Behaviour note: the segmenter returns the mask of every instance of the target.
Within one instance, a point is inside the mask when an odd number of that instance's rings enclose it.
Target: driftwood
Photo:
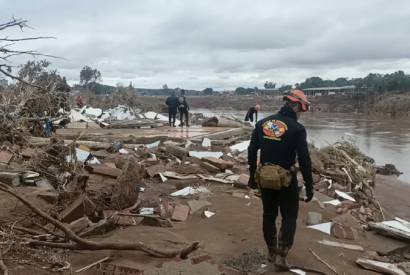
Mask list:
[[[357,264],[366,269],[371,270],[382,273],[382,274],[399,275],[406,275],[406,272],[398,267],[397,264],[393,264],[384,262],[376,261],[364,258],[358,258],[356,262]]]
[[[371,222],[368,224],[370,229],[382,235],[388,236],[397,239],[404,240],[409,242],[410,240],[410,233],[403,230],[401,230],[397,228],[391,227],[382,223],[375,223]]]
[[[44,241],[28,240],[28,244],[34,246],[45,246],[59,248],[78,250],[104,250],[108,249],[115,250],[132,250],[141,251],[155,257],[168,258],[178,257],[187,258],[188,255],[199,247],[199,243],[195,242],[185,248],[178,250],[166,251],[154,248],[147,245],[142,242],[126,242],[128,243],[120,242],[97,242],[84,239],[80,237],[62,223],[43,211],[39,209],[4,183],[0,182],[0,190],[9,194],[15,197],[36,214],[50,223],[62,231],[71,242],[65,243],[57,243]]]

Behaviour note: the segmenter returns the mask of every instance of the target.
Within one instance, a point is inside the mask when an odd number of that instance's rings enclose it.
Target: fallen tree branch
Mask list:
[[[338,273],[334,267],[333,267],[321,258],[311,249],[309,249],[309,250],[316,259],[318,260],[331,270],[336,274],[338,274]]]
[[[104,250],[108,249],[117,250],[132,250],[141,251],[155,257],[170,258],[176,257],[187,258],[188,255],[199,247],[199,242],[194,242],[189,246],[180,250],[176,250],[166,251],[157,249],[144,244],[143,242],[130,243],[120,242],[97,242],[84,239],[80,237],[62,223],[52,217],[48,214],[39,209],[22,196],[17,193],[7,185],[1,182],[0,183],[0,190],[9,194],[15,197],[36,214],[49,222],[64,232],[67,238],[73,242],[67,243],[55,243],[43,241],[28,240],[28,243],[33,246],[44,246],[80,250]]]

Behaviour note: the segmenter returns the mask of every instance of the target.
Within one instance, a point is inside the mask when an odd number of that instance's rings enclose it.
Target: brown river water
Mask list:
[[[340,140],[345,139],[353,142],[367,155],[371,157],[375,160],[377,165],[383,165],[387,163],[394,164],[399,171],[403,172],[399,179],[410,184],[410,119],[402,118],[394,118],[369,116],[349,114],[331,114],[319,113],[313,114],[306,113],[300,118],[300,122],[305,125],[308,133],[308,139],[318,147],[322,147]],[[233,115],[243,119],[246,112],[235,111],[193,110],[193,112],[201,112],[208,116],[212,114],[220,114]],[[270,114],[262,112],[259,116],[262,118]]]

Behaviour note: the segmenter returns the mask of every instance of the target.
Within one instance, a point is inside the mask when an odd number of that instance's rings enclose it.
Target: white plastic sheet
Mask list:
[[[190,186],[186,187],[173,193],[171,193],[171,196],[175,197],[182,196],[187,196],[196,194],[201,193],[210,193],[210,191],[205,187],[193,187]]]
[[[329,235],[331,234],[331,230],[332,222],[326,222],[328,223],[323,223],[315,225],[309,226],[306,227],[309,228],[314,229],[320,231]]]
[[[223,156],[223,152],[219,152],[203,151],[189,151],[189,156],[194,157],[196,157],[200,159],[206,157],[210,157],[219,158]]]

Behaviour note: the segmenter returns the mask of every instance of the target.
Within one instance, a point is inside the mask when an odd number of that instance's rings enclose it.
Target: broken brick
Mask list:
[[[183,221],[187,220],[187,219],[189,215],[190,210],[189,206],[183,205],[176,205],[174,208],[174,213],[173,211],[172,217],[171,219],[175,221]]]
[[[355,240],[357,237],[357,232],[351,227],[336,223],[335,222],[332,226],[331,230],[331,234],[335,237],[339,239]]]
[[[212,260],[211,256],[207,255],[201,255],[203,256],[199,256],[191,259],[191,262],[193,265],[198,264],[202,262]]]
[[[13,156],[13,155],[8,152],[4,151],[0,151],[0,162],[2,163],[9,164]]]

